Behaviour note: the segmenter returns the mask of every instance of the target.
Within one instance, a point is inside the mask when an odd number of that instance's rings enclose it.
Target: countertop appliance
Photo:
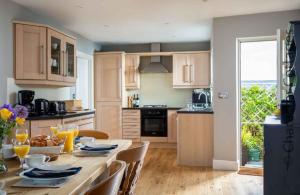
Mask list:
[[[50,101],[49,104],[49,112],[47,113],[52,114],[64,114],[68,111],[66,111],[66,106],[64,101]]]
[[[49,113],[49,101],[45,99],[36,99],[35,102],[35,112],[39,115],[45,115]]]
[[[144,107],[141,111],[141,136],[156,137],[167,137],[167,109],[165,109],[160,107],[156,107],[159,105],[146,105],[149,106],[153,106],[151,107]]]
[[[18,92],[18,104],[23,106],[27,108],[29,113],[29,115],[33,115],[34,111],[35,107],[34,109],[34,104],[32,103],[34,99],[35,93],[34,91],[30,90],[21,90],[19,91]]]

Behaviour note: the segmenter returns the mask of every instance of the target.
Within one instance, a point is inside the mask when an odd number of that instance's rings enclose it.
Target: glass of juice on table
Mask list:
[[[15,134],[16,140],[18,140],[20,142],[25,142],[27,140],[28,136],[28,130],[26,129],[19,128],[21,129],[16,129],[16,136]]]
[[[60,139],[65,139],[64,146],[64,152],[69,153],[73,152],[74,143],[73,139],[74,141],[74,131],[70,130],[67,126],[60,126],[58,129],[56,136]]]
[[[26,139],[26,140],[22,142],[16,139],[17,140],[13,140],[14,150],[15,153],[19,158],[22,170],[24,170],[23,163],[24,165],[24,160],[27,154],[29,153],[30,149],[30,143],[29,139]]]

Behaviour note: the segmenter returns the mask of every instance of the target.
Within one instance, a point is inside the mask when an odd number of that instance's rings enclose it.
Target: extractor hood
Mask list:
[[[161,63],[161,56],[151,56],[150,62],[149,64],[144,66],[143,69],[140,70],[141,73],[167,73],[169,72],[165,66]],[[160,52],[160,43],[152,43],[151,46],[151,52]]]

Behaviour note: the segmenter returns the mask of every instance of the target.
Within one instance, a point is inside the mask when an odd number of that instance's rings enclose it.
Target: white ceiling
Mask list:
[[[67,28],[93,41],[103,43],[138,43],[161,42],[206,41],[210,39],[212,27],[212,17],[218,17],[276,11],[300,9],[300,0],[12,0],[15,2],[27,7],[37,13],[51,17],[59,22]]]

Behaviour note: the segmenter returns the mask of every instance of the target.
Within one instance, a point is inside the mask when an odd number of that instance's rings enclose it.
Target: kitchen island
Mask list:
[[[213,160],[213,111],[205,111],[201,112],[200,110],[179,110],[177,113],[177,149],[177,161],[179,165],[198,166],[206,166],[211,167]]]

